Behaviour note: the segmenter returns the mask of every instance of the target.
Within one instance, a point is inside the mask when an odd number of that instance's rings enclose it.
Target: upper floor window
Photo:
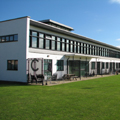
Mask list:
[[[16,35],[12,35],[0,36],[0,43],[6,42],[17,41],[18,41],[18,34],[14,34]]]
[[[95,62],[92,62],[91,65],[91,69],[95,69]]]
[[[50,34],[47,34],[43,33],[30,30],[30,39],[29,43],[30,45],[28,46],[32,47],[45,49],[52,50],[62,51],[78,53],[82,54],[95,55],[101,56],[110,57],[120,58],[120,52],[111,50],[106,48],[106,47],[97,46],[91,43],[92,44],[86,44],[88,43],[80,42],[83,40],[77,41],[76,41],[72,39],[64,38],[59,36],[55,36]],[[0,38],[0,42],[13,41],[14,41],[18,40],[18,36],[17,34],[15,35],[1,36]]]

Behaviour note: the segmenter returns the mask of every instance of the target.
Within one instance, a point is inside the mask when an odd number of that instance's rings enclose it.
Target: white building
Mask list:
[[[36,21],[31,19],[28,16],[4,21],[0,21],[0,80],[7,81],[27,82],[27,73],[34,74],[44,74],[44,76],[50,76],[57,72],[57,79],[61,78],[65,74],[74,74],[79,77],[94,74],[106,74],[115,72],[116,70],[119,71],[120,67],[120,49],[116,47],[82,36],[71,32],[74,29],[70,27],[51,20]]]

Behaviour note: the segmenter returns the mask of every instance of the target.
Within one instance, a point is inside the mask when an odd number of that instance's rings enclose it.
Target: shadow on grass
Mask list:
[[[12,86],[30,86],[26,83],[18,82],[14,82],[4,81],[0,81],[0,87],[5,87],[9,86],[7,87]]]

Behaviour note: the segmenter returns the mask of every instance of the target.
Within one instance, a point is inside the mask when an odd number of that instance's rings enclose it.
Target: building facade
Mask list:
[[[0,68],[0,80],[8,81],[27,82],[28,78],[28,74],[44,74],[45,79],[53,74],[57,73],[57,78],[59,79],[65,74],[74,74],[79,77],[83,76],[89,76],[94,74],[98,75],[103,74],[111,74],[115,72],[120,70],[120,49],[111,45],[94,40],[71,32],[74,29],[70,27],[51,20],[36,21],[31,19],[28,16],[4,21],[0,22]]]

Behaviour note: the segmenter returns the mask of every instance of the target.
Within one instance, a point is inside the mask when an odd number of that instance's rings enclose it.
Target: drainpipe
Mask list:
[[[68,62],[70,57],[68,57],[67,62],[67,75],[68,73]]]
[[[79,70],[80,68],[79,72],[80,70],[80,81],[81,79],[81,56],[80,59],[80,65]]]

